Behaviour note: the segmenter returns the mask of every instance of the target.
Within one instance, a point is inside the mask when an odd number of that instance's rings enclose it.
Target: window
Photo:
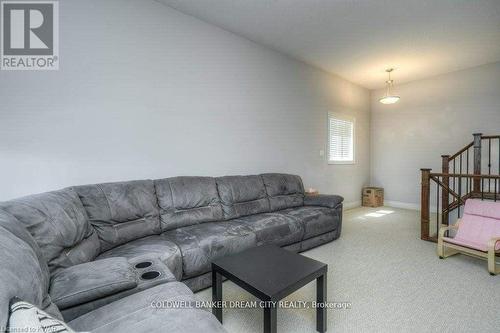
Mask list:
[[[328,114],[328,163],[333,164],[355,164],[354,151],[354,141],[355,119],[344,115],[336,114]]]

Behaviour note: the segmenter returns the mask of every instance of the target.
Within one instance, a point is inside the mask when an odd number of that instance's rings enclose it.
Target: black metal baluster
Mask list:
[[[462,160],[462,154],[460,154],[459,167],[459,173],[462,174],[462,163],[463,165]]]
[[[456,168],[455,164],[456,158],[454,158],[453,161],[453,174],[457,173],[456,172]],[[455,177],[451,178],[453,179],[453,191],[455,191]]]
[[[467,149],[466,152],[467,168],[466,166],[467,174],[469,174],[469,149]]]
[[[488,174],[491,175],[491,139],[492,138],[488,139]]]
[[[440,187],[438,182],[436,182],[436,204],[437,202],[436,216],[437,230],[439,234],[439,225],[440,227],[439,220],[439,204],[440,200],[439,191]],[[440,180],[440,177],[438,177],[438,180]]]
[[[461,212],[462,198],[462,188],[461,183],[462,185],[462,181],[461,177],[459,177],[458,192],[459,201],[458,202],[458,218],[462,217],[461,216],[460,213]]]
[[[462,174],[462,166],[463,162],[462,159],[463,153],[460,154],[459,167],[459,173]],[[461,188],[463,180],[460,176],[459,179],[459,188]]]
[[[491,138],[489,138],[488,141],[488,175],[491,175]],[[491,192],[491,180],[492,179],[488,178],[488,192]]]
[[[496,203],[497,199],[497,179],[494,179],[494,200]]]
[[[484,200],[484,178],[481,178],[481,200]]]
[[[473,190],[472,186],[473,182],[473,178],[469,178],[471,177],[467,178],[469,179],[469,193],[473,194],[472,193],[472,189]]]
[[[466,184],[465,182],[466,188],[465,186],[466,194],[468,195],[470,194],[469,187],[469,177],[466,177]]]
[[[466,169],[466,173],[469,174],[469,147],[466,151],[466,162],[467,160]],[[466,187],[467,193],[470,193],[469,185],[470,181],[470,179],[468,176],[466,179]]]

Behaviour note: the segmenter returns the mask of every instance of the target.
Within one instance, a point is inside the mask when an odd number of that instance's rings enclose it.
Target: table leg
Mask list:
[[[264,333],[276,333],[277,331],[277,310],[276,305],[274,303],[267,305],[264,309]]]
[[[317,278],[317,301],[318,305],[327,302],[327,277],[326,272],[325,274]],[[327,328],[327,309],[325,303],[324,306],[318,306],[316,310],[317,312],[316,316],[317,324],[317,331],[322,333],[326,332]]]
[[[223,322],[222,311],[222,278],[221,274],[220,274],[213,269],[212,270],[212,301],[215,302],[213,309],[212,307],[212,312],[221,323]]]

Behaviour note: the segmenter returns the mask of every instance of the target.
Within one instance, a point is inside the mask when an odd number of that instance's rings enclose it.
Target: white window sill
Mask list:
[[[331,165],[353,165],[357,163],[354,161],[328,161],[328,164]]]

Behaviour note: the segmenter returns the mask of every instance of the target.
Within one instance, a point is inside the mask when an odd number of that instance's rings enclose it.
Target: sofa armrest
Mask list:
[[[496,249],[496,247],[497,243],[500,242],[500,237],[493,237],[495,238],[491,238],[488,242],[488,252],[492,252],[494,253],[499,250]]]
[[[331,208],[335,208],[336,207],[343,202],[344,198],[338,195],[305,195],[304,200],[304,205],[309,206],[319,206]]]
[[[85,263],[69,267],[60,271],[51,279],[50,290],[50,295],[54,303],[62,310],[74,306],[92,301],[134,288],[138,285],[136,273],[131,264],[124,257],[114,257]]]
[[[491,275],[496,275],[500,273],[500,269],[497,268],[497,262],[496,258],[497,252],[496,246],[499,241],[500,243],[500,237],[492,237],[488,242],[488,250],[487,255],[488,265],[488,269]]]
[[[438,239],[442,239],[446,234],[446,232],[453,230],[458,230],[460,225],[462,221],[463,220],[459,218],[455,224],[451,225],[449,225],[441,224],[438,233]]]

